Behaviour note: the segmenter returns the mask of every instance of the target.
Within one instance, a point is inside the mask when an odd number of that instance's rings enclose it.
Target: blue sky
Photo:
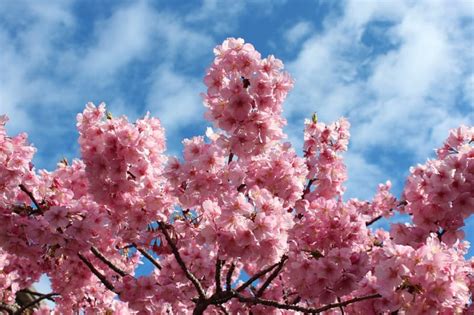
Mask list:
[[[202,118],[204,110],[199,93],[206,91],[201,79],[213,57],[212,48],[228,37],[241,37],[250,42],[264,55],[273,54],[282,59],[296,83],[285,105],[285,115],[289,123],[286,131],[296,148],[301,148],[303,120],[316,111],[321,120],[328,122],[345,115],[351,122],[352,141],[346,158],[349,170],[348,197],[370,198],[379,182],[391,179],[397,196],[401,191],[410,165],[424,162],[442,142],[450,129],[462,123],[472,125],[474,120],[474,1],[321,1],[299,0],[205,1],[28,1],[6,0],[0,2],[0,110],[11,118],[8,128],[11,133],[26,131],[38,150],[35,163],[38,168],[52,169],[63,156],[71,158],[78,156],[75,116],[88,101],[106,102],[113,115],[126,115],[134,119],[149,111],[162,120],[167,132],[169,153],[180,154],[182,138],[202,134],[209,123]]]

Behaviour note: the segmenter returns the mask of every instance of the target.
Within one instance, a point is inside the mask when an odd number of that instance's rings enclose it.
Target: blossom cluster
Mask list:
[[[384,310],[392,312],[403,310],[410,314],[460,314],[466,306],[471,294],[469,287],[469,276],[472,271],[470,264],[463,258],[467,251],[465,244],[459,243],[451,247],[440,241],[435,234],[430,235],[422,246],[415,248],[405,245],[399,245],[392,242],[387,233],[379,233],[378,238],[383,245],[373,249],[371,257],[374,267],[361,283],[358,294],[377,292],[383,296],[380,300],[367,301],[359,305],[352,305],[356,309],[377,312]]]
[[[89,191],[96,202],[106,205],[110,211],[116,214],[111,217],[121,221],[112,223],[123,225],[122,230],[132,230],[144,228],[151,221],[157,217],[164,219],[170,214],[170,204],[166,193],[167,189],[167,184],[163,174],[163,170],[166,160],[164,153],[165,145],[164,131],[158,119],[146,116],[133,124],[129,123],[126,117],[112,119],[106,112],[104,103],[97,107],[92,104],[88,104],[83,114],[79,114],[77,118],[82,158],[86,166],[86,173],[89,183]],[[119,219],[125,216],[129,219],[125,221]],[[131,234],[127,236],[132,240],[135,237]]]
[[[414,227],[420,236],[426,236],[433,232],[440,233],[445,243],[452,244],[464,237],[464,232],[460,229],[464,226],[464,222],[474,211],[474,150],[472,144],[474,140],[474,127],[462,126],[451,131],[443,146],[438,151],[438,159],[429,161],[425,164],[412,168],[405,187],[404,194],[407,205],[403,211],[412,215]]]
[[[0,176],[1,180],[0,185],[0,207],[5,207],[10,204],[10,201],[17,198],[20,193],[20,184],[30,188],[37,184],[35,173],[33,169],[31,161],[36,149],[27,143],[27,134],[22,133],[14,137],[9,137],[6,132],[6,124],[8,119],[4,114],[0,118]],[[28,196],[22,196],[24,202],[29,203]]]
[[[343,193],[344,189],[342,185],[347,178],[347,172],[341,154],[347,150],[349,139],[349,130],[350,124],[345,118],[341,118],[336,122],[329,125],[317,121],[317,116],[314,115],[312,120],[305,120],[304,141],[304,154],[309,172],[308,179],[312,181],[316,181],[317,186],[315,190],[310,193],[308,197],[311,200],[320,197],[331,198]]]
[[[283,64],[280,60],[272,56],[262,59],[260,55],[251,44],[245,43],[243,39],[229,38],[221,45],[216,47],[214,51],[216,58],[206,74],[204,81],[208,88],[204,98],[205,104],[209,111],[205,114],[209,120],[213,121],[216,126],[228,133],[229,147],[233,153],[243,157],[259,154],[267,147],[280,140],[283,136],[282,127],[286,122],[281,115],[283,102],[288,92],[293,87],[293,81],[286,72],[282,72]]]

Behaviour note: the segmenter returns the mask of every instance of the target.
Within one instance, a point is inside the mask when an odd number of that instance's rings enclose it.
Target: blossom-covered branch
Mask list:
[[[168,244],[172,250],[174,256],[176,260],[185,274],[188,279],[192,282],[196,289],[200,299],[205,299],[205,293],[203,288],[201,284],[197,278],[190,272],[182,258],[176,245],[168,233],[167,228],[163,222],[158,222],[158,226],[164,235]]]

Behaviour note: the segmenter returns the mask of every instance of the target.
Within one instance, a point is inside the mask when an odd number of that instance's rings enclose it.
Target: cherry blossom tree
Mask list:
[[[65,314],[214,314],[473,314],[474,308],[471,304],[474,287],[473,259],[465,259],[468,247],[462,229],[465,220],[474,212],[474,127],[462,126],[452,131],[434,159],[411,169],[402,196],[398,199],[390,193],[390,182],[380,185],[371,201],[343,198],[347,176],[343,155],[349,143],[349,122],[343,118],[329,124],[319,122],[315,114],[305,122],[303,156],[299,156],[289,142],[284,141],[282,105],[294,82],[275,56],[262,58],[252,45],[231,37],[215,48],[215,60],[203,78],[208,90],[203,96],[207,118],[216,129],[208,128],[206,135],[183,140],[183,158],[166,156],[165,132],[159,120],[148,115],[131,123],[126,117],[112,117],[104,105],[89,104],[77,118],[81,159],[59,162],[55,171],[36,170],[31,162],[35,151],[24,134],[9,136],[6,131],[7,116],[0,117],[0,303],[0,314],[51,313],[43,301],[48,298],[55,302],[55,313]],[[412,222],[392,225],[389,231],[373,228],[372,223],[398,213],[409,214]],[[45,273],[51,280],[52,292],[37,293],[28,289]],[[147,276],[137,276],[134,271],[142,260],[148,260],[154,268]],[[37,297],[20,306],[14,298],[20,292],[29,292]]]

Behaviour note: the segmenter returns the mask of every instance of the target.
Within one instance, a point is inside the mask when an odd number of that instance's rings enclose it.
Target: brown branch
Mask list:
[[[157,268],[160,270],[162,269],[162,267],[158,261],[153,257],[144,249],[140,247],[139,247],[135,244],[131,245],[134,247],[145,257]]]
[[[22,184],[19,185],[19,186],[22,191],[27,194],[30,199],[36,207],[38,212],[41,213],[43,213],[43,209],[42,208],[38,202],[35,198],[33,194]]]
[[[370,226],[371,225],[382,218],[383,218],[383,215],[380,215],[375,217],[369,221],[366,222],[366,226]],[[393,212],[396,208],[407,205],[407,201],[403,200],[399,202],[395,208],[393,208],[389,209],[389,212]]]
[[[344,312],[343,307],[354,303],[370,299],[381,298],[381,294],[373,294],[355,298],[345,301],[341,301],[338,297],[338,302],[329,304],[318,308],[313,308],[296,305],[300,300],[299,296],[292,304],[286,303],[285,304],[272,300],[264,299],[257,296],[249,297],[240,294],[238,290],[242,291],[252,282],[259,278],[257,275],[270,271],[278,265],[278,263],[263,270],[253,277],[253,281],[248,281],[237,290],[223,291],[217,292],[208,298],[192,299],[197,304],[193,312],[194,315],[203,314],[206,309],[209,305],[214,305],[220,308],[226,302],[234,298],[238,299],[241,303],[247,303],[251,305],[261,305],[268,306],[280,309],[299,311],[300,312],[314,314],[320,313],[335,308],[340,308],[343,314]],[[282,258],[283,262],[287,259]]]
[[[102,254],[99,251],[96,247],[92,246],[91,248],[91,252],[104,263],[110,268],[118,274],[123,277],[129,274],[119,268],[109,260]]]
[[[341,310],[341,315],[345,315],[344,307],[342,305],[340,307],[339,305],[340,312]],[[339,303],[341,303],[341,301],[340,297],[337,297],[338,304]]]
[[[303,192],[302,199],[306,198],[305,197],[310,191],[312,184],[317,180],[313,178],[314,179],[310,179],[307,184]]]
[[[218,293],[222,292],[221,277],[221,271],[224,261],[217,258],[216,261],[215,281],[216,283],[216,293]]]
[[[365,223],[367,227],[371,225],[379,220],[384,216],[380,215],[375,217],[374,218],[369,221],[368,221]]]
[[[106,288],[115,293],[118,294],[115,290],[114,286],[107,280],[105,276],[98,271],[85,257],[79,253],[78,252],[78,256],[83,262],[90,270],[94,275],[96,275],[99,280],[104,284]]]
[[[236,293],[236,296],[240,302],[248,303],[253,304],[257,304],[274,307],[280,309],[292,310],[307,313],[311,313],[316,314],[333,308],[337,308],[346,306],[357,302],[381,297],[381,294],[374,294],[366,296],[355,298],[342,302],[329,304],[322,307],[316,308],[309,308],[296,305],[283,304],[276,301],[258,298],[256,297],[246,297]]]
[[[236,289],[236,292],[241,292],[244,290],[256,280],[263,276],[274,269],[276,267],[281,263],[279,262],[277,263],[272,265],[262,270],[254,275],[250,278],[243,284]]]
[[[29,308],[39,303],[43,300],[46,299],[51,298],[54,296],[60,295],[57,293],[48,293],[50,294],[45,294],[41,296],[27,304],[23,306],[13,314],[18,315],[20,315]]]
[[[226,276],[226,291],[231,291],[232,287],[231,289],[232,276],[235,269],[235,265],[233,262],[230,266]]]
[[[39,296],[44,296],[45,294],[28,289],[23,289],[19,291],[18,292],[18,293],[22,293],[21,292],[32,295]],[[53,298],[49,297],[47,299],[54,302],[55,300]]]
[[[132,173],[129,171],[127,171],[127,173],[130,177],[132,180],[136,180],[136,176]]]
[[[171,238],[163,222],[158,222],[158,226],[164,235],[174,255],[176,260],[185,274],[188,279],[192,282],[196,289],[201,300],[205,300],[206,296],[203,288],[201,284],[197,278],[190,272],[182,258],[180,254],[178,249]]]
[[[372,299],[379,298],[383,297],[381,295],[377,293],[378,294],[373,294],[355,298],[341,302],[329,304],[324,306],[317,309],[316,313],[318,313],[334,308],[344,307],[351,304],[362,301]]]
[[[228,157],[228,164],[230,164],[231,163],[234,156],[234,155],[231,151]]]
[[[285,263],[289,256],[283,255],[280,261],[277,266],[277,267],[270,275],[267,279],[258,290],[256,294],[256,297],[261,297],[263,294],[265,290],[270,284],[278,275],[281,271]]]

